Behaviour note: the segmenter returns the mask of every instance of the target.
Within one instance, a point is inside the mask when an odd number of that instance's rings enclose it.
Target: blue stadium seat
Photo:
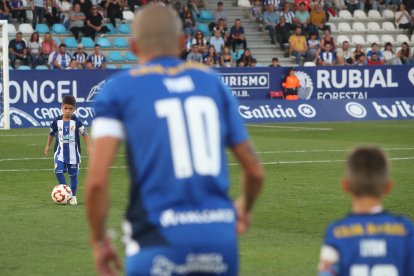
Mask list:
[[[66,44],[67,48],[77,48],[77,44],[78,44],[75,38],[73,37],[68,37],[64,38],[64,43]]]
[[[240,49],[237,51],[236,58],[237,59],[241,58],[242,54],[243,56],[244,50],[245,49]]]
[[[59,24],[57,23],[53,25],[52,30],[54,33],[61,34],[66,34],[67,32],[67,31],[64,25],[63,24]]]
[[[112,45],[109,39],[105,37],[100,37],[96,40],[96,44],[99,44],[101,48],[111,48],[112,46]]]
[[[59,47],[60,43],[61,45],[61,40],[58,38],[54,37],[53,39]]]
[[[127,61],[136,62],[138,59],[137,58],[132,52],[128,51],[125,54],[125,58]]]
[[[114,65],[112,64],[108,64],[106,67],[106,69],[119,69]]]
[[[197,17],[197,13],[193,10],[192,9],[192,14],[195,21],[198,22],[199,22],[201,18],[198,16]]]
[[[109,58],[112,62],[113,61],[117,62],[124,61],[124,57],[123,59],[121,52],[117,51],[111,51],[109,54]]]
[[[110,31],[106,34],[116,34],[117,32],[115,27],[110,23],[106,23],[105,25]]]
[[[210,32],[209,29],[208,25],[204,23],[198,23],[196,27],[197,30],[203,32],[204,36],[208,36]]]
[[[133,65],[129,64],[123,64],[121,67],[121,69],[129,69],[133,67]]]
[[[118,28],[119,33],[124,34],[130,34],[131,32],[130,26],[127,24],[120,24]]]
[[[48,70],[49,69],[48,66],[44,65],[37,65],[36,68],[36,70]]]
[[[24,65],[20,65],[18,68],[18,70],[31,70],[32,68],[28,66]]]
[[[114,39],[114,46],[117,48],[127,48],[129,46],[127,40],[123,37],[118,37]]]
[[[48,26],[46,24],[40,23],[42,24],[38,24],[37,23],[36,28],[35,30],[40,34],[44,34],[50,31]]]
[[[94,41],[89,37],[82,37],[81,42],[85,49],[86,48],[94,48]]]
[[[200,17],[202,21],[207,22],[209,22],[214,21],[214,17],[212,13],[211,12],[206,10],[202,10],[200,13]]]

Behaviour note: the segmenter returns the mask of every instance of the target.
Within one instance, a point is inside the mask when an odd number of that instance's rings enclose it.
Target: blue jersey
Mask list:
[[[381,213],[362,215],[352,214],[339,221],[336,222],[329,226],[324,241],[325,245],[322,249],[321,258],[326,260],[338,255],[332,259],[332,265],[331,269],[333,273],[328,275],[343,275],[378,276],[382,275],[391,276],[414,276],[414,226],[408,219],[403,217],[394,215],[387,212],[379,212]],[[321,275],[327,275],[322,272]]]
[[[81,121],[77,117],[73,115],[69,121],[64,121],[63,116],[59,116],[58,118],[54,120],[50,128],[50,135],[55,137],[56,139],[54,151],[55,160],[60,161],[66,164],[79,164],[81,161],[81,148],[79,135],[84,135],[86,130]]]
[[[186,63],[174,58],[159,58],[149,63],[118,74],[104,86],[95,103],[95,117],[92,129],[94,138],[109,136],[126,139],[131,180],[129,205],[126,216],[124,230],[130,238],[127,243],[127,256],[137,253],[140,248],[156,246],[184,246],[206,244],[219,244],[235,242],[235,215],[232,202],[228,195],[229,184],[225,148],[234,146],[249,139],[236,108],[236,103],[231,93],[221,82],[217,74],[202,64]]]

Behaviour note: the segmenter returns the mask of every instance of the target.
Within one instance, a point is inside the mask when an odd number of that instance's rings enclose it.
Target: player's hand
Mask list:
[[[91,147],[86,147],[87,154],[89,157],[92,153],[92,147],[90,146]]]
[[[235,205],[237,215],[236,230],[239,235],[243,234],[247,231],[250,226],[251,216],[249,211],[247,210],[245,202],[242,198],[240,198],[235,201],[234,205]]]
[[[121,264],[119,260],[118,255],[111,243],[107,238],[103,242],[97,243],[92,243],[93,251],[93,256],[96,272],[97,270],[98,275],[104,276],[108,276],[117,275],[117,271],[120,271],[122,268]]]
[[[49,148],[47,145],[44,150],[44,154],[47,156],[49,153]]]

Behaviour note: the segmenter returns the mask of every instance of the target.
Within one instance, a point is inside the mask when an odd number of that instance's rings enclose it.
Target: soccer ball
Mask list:
[[[68,204],[72,197],[72,190],[67,185],[59,184],[61,185],[56,185],[53,189],[51,194],[53,201],[57,204],[63,205]]]

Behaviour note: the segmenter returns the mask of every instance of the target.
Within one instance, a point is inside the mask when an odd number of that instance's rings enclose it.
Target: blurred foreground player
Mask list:
[[[384,153],[379,148],[362,147],[354,150],[347,159],[346,176],[341,180],[344,191],[351,194],[352,200],[352,213],[343,219],[333,223],[328,228],[321,251],[319,266],[319,275],[384,276],[414,276],[414,226],[407,218],[395,215],[383,210],[382,203],[382,197],[390,192],[392,186],[387,159]]]
[[[140,65],[130,70],[117,74],[102,90],[95,102],[95,118],[92,129],[95,149],[90,161],[86,188],[87,213],[91,230],[91,237],[95,266],[100,275],[114,275],[112,264],[119,268],[117,255],[106,236],[105,224],[108,208],[108,178],[109,170],[121,140],[125,140],[128,154],[129,170],[131,179],[129,203],[123,227],[125,232],[126,254],[126,275],[174,275],[178,274],[193,275],[238,275],[238,254],[236,233],[242,234],[249,228],[251,208],[262,187],[263,173],[236,108],[236,104],[229,90],[225,88],[216,74],[204,65],[193,63],[184,63],[176,58],[180,48],[180,27],[175,12],[158,4],[149,4],[138,12],[134,25],[134,39],[130,47],[139,57]],[[241,195],[235,202],[236,210],[228,194],[229,183],[225,147],[230,148],[241,165],[243,173]]]

